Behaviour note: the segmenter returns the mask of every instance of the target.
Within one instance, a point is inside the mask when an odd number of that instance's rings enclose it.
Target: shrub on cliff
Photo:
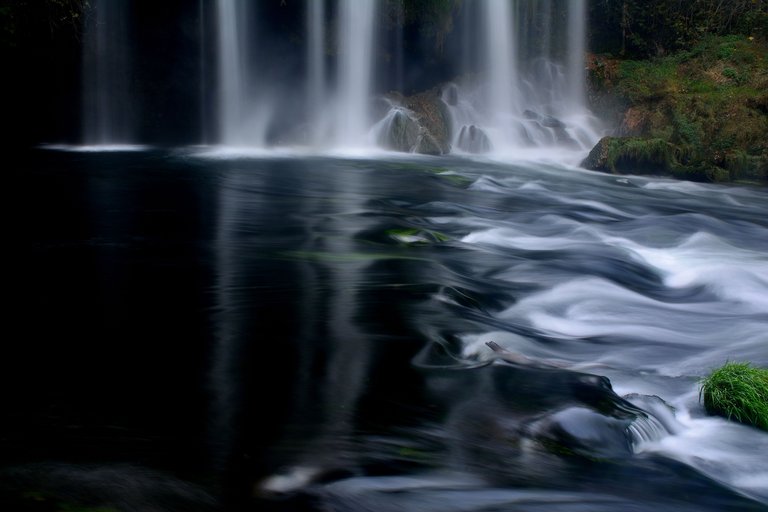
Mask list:
[[[738,363],[730,362],[713,372],[703,380],[700,395],[706,410],[709,414],[718,415],[760,428],[768,431],[768,369],[754,368],[748,363]]]

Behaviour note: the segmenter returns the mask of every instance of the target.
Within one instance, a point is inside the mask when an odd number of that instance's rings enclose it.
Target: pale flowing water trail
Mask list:
[[[5,483],[2,496],[13,495],[8,485],[88,498],[107,495],[136,510],[157,496],[186,510],[257,506],[279,510],[718,510],[767,510],[768,498],[768,433],[705,415],[698,401],[698,379],[727,360],[745,360],[768,367],[768,209],[765,189],[593,174],[560,164],[383,155],[361,158],[270,151],[247,154],[197,148],[124,152],[34,151],[15,161],[11,175],[19,219],[12,228],[11,326],[17,342],[6,346],[2,366],[8,416],[0,428]],[[514,353],[519,363],[492,363],[491,341]],[[135,479],[132,490],[108,486],[104,471]],[[165,487],[139,484],[162,473]]]

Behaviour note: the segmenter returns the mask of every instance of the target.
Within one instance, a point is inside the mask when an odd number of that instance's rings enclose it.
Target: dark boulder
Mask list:
[[[451,151],[451,142],[450,116],[446,104],[442,101],[440,89],[432,89],[403,99],[403,106],[409,110],[422,129],[422,133],[419,142],[414,149],[414,152],[426,154],[445,154]]]
[[[588,169],[616,174],[671,174],[675,161],[675,147],[662,139],[647,139],[631,137],[613,137],[607,136],[600,140],[581,163],[581,167]]]
[[[418,124],[405,109],[394,107],[387,115],[381,124],[377,142],[383,148],[395,151],[412,152],[416,146],[419,140],[421,128]]]

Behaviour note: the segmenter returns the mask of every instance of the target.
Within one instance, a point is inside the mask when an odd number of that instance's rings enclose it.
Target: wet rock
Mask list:
[[[543,116],[540,121],[541,125],[548,128],[563,129],[567,126],[562,121],[552,116]]]
[[[378,142],[380,146],[390,150],[406,152],[412,152],[419,142],[421,129],[418,123],[411,117],[407,111],[399,108],[395,108],[389,113],[385,119],[380,133]]]
[[[428,91],[404,98],[403,105],[410,111],[422,130],[420,139],[414,150],[418,153],[439,155],[449,153],[451,148],[450,116],[446,105],[443,101],[439,89],[433,89]]]
[[[632,455],[632,446],[626,431],[632,421],[625,418],[615,418],[597,412],[589,408],[574,406],[556,412],[534,423],[531,427],[534,437],[551,452],[564,455],[576,455],[593,459],[609,459],[626,457]]]
[[[456,84],[451,83],[444,86],[443,91],[442,98],[445,103],[451,106],[457,106],[458,102],[459,93]]]
[[[539,114],[531,110],[527,109],[523,111],[523,115],[526,119],[533,120],[538,120],[542,117]]]
[[[458,138],[457,145],[459,150],[469,153],[486,153],[492,150],[492,145],[490,140],[484,131],[474,125],[465,126],[462,127]]]
[[[675,150],[674,146],[661,139],[647,139],[631,137],[612,137],[608,136],[601,139],[582,162],[581,167],[592,170],[618,174],[628,173],[639,174],[665,174],[671,172],[675,161]]]
[[[613,137],[602,137],[592,149],[586,158],[579,164],[585,169],[610,172],[610,168],[608,163],[609,157],[610,145]]]

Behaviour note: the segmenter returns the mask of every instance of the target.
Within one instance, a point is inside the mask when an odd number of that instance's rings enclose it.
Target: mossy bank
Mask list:
[[[614,137],[602,140],[583,164],[587,168],[617,173],[662,174],[699,181],[740,181],[765,182],[768,177],[768,44],[752,37],[740,36],[708,36],[694,47],[665,56],[644,60],[620,60],[594,55],[588,57],[590,99],[593,109],[611,122],[614,128]]]
[[[754,367],[747,363],[729,362],[714,371],[703,380],[700,394],[706,410],[710,414],[718,415],[768,431],[768,370]]]

